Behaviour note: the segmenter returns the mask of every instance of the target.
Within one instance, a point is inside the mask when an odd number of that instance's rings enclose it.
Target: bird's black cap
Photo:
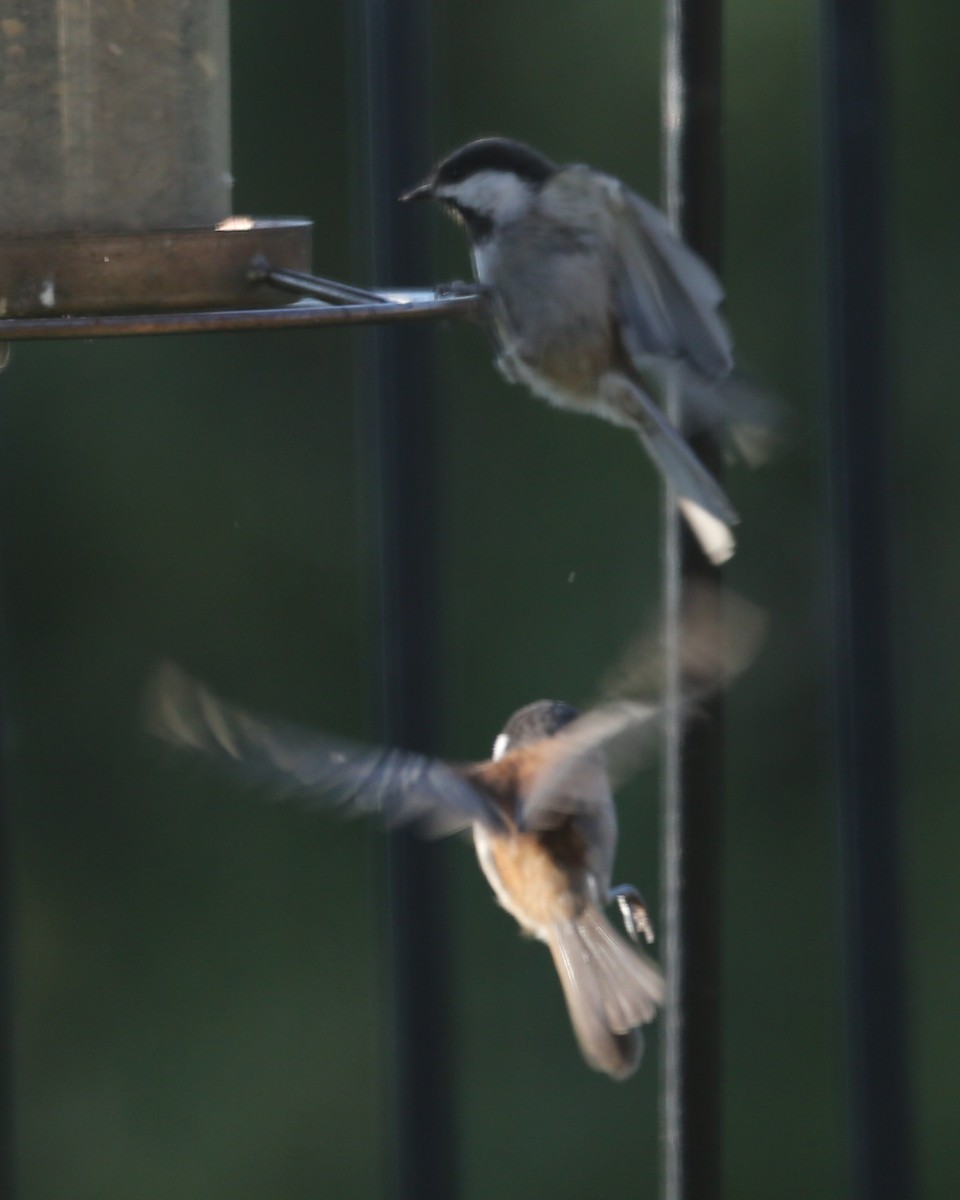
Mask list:
[[[517,711],[508,719],[501,736],[506,739],[506,746],[511,750],[547,737],[552,737],[580,715],[576,709],[564,702],[542,700],[530,704]]]
[[[488,137],[475,140],[452,152],[438,163],[428,179],[400,197],[403,201],[430,198],[438,185],[458,183],[484,170],[509,171],[537,186],[553,176],[558,169],[557,165],[540,153],[524,143],[501,137]]]
[[[526,144],[503,137],[487,137],[475,140],[452,152],[439,162],[432,173],[434,184],[456,183],[485,170],[509,171],[530,182],[539,185],[556,173],[558,166],[545,156]]]

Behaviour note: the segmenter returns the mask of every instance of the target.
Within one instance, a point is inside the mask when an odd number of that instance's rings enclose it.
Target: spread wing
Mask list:
[[[479,822],[497,831],[504,828],[503,818],[491,798],[470,783],[458,769],[435,759],[401,750],[359,744],[283,722],[262,719],[226,703],[175,664],[165,663],[155,672],[148,685],[144,702],[144,721],[149,732],[174,747],[207,756],[249,781],[266,787],[275,795],[299,801],[309,807],[332,807],[349,816],[378,815],[390,826],[415,822],[427,836],[444,836]]]
[[[614,298],[625,348],[638,368],[649,367],[651,357],[685,358],[710,379],[724,379],[733,368],[732,340],[726,325],[717,310],[725,295],[714,273],[675,233],[664,213],[612,177],[602,177],[603,193],[611,219],[610,228],[614,250],[613,270],[615,279]]]

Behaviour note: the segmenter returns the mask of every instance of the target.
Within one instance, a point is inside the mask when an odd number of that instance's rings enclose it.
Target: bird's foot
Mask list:
[[[648,945],[654,942],[655,936],[653,927],[645,901],[637,889],[630,885],[621,885],[610,890],[610,898],[616,900],[621,913],[625,929],[632,941],[638,942],[641,934]]]

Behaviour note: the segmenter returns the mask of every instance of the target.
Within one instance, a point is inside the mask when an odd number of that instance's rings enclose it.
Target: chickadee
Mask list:
[[[680,240],[660,211],[614,178],[582,165],[559,166],[527,145],[505,138],[483,138],[470,143],[442,159],[427,179],[400,199],[436,199],[467,230],[475,277],[488,296],[500,370],[509,382],[523,382],[537,395],[559,407],[595,414],[636,431],[656,466],[675,489],[680,508],[709,558],[717,564],[731,557],[735,543],[730,527],[739,519],[723,490],[647,392],[651,377],[663,386],[675,378],[688,412],[711,425],[723,420],[746,457],[753,457],[765,435],[758,397],[731,379],[733,363],[731,337],[717,310],[723,298],[722,286],[706,264]]]
[[[429,837],[471,829],[479,863],[500,904],[528,934],[547,944],[559,975],[574,1031],[587,1064],[619,1080],[631,1076],[641,1059],[640,1026],[651,1021],[664,998],[664,981],[657,966],[613,929],[602,909],[616,899],[630,939],[654,940],[645,905],[635,887],[611,887],[618,824],[611,790],[650,757],[660,735],[663,711],[659,704],[628,698],[610,699],[581,714],[560,701],[539,701],[514,712],[496,739],[490,761],[463,764],[448,763],[402,750],[360,745],[288,724],[264,720],[225,703],[175,665],[165,664],[152,677],[145,696],[144,717],[148,730],[173,746],[210,755],[241,770],[242,775],[307,804],[335,807],[348,815],[375,814],[391,825],[414,822]],[[742,603],[726,607],[723,635],[704,606],[687,624],[682,653],[690,697],[722,683],[750,657],[759,627],[755,611]],[[620,674],[634,686],[660,673],[643,645]]]
[[[652,1020],[665,994],[659,967],[615,932],[601,909],[616,897],[632,938],[653,935],[643,902],[634,888],[610,888],[618,824],[602,754],[607,743],[646,744],[657,724],[657,709],[630,702],[580,715],[567,704],[542,700],[515,712],[497,738],[491,760],[459,766],[397,749],[364,746],[252,715],[226,704],[172,663],[162,666],[149,686],[146,713],[148,729],[169,743],[238,763],[248,776],[307,802],[335,806],[348,815],[377,814],[391,826],[414,822],[426,836],[441,836],[471,828],[480,865],[500,904],[515,918],[524,932],[548,944],[559,974],[573,1027],[587,1063],[619,1080],[636,1070],[643,1046],[638,1027]]]

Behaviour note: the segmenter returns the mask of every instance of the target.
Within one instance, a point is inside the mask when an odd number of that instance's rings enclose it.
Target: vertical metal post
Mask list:
[[[663,923],[668,992],[663,1038],[663,1195],[666,1200],[718,1200],[721,1180],[720,924],[722,829],[722,714],[719,700],[712,701],[692,724],[683,725],[678,706],[683,687],[679,651],[681,615],[685,591],[694,583],[719,579],[680,519],[669,488],[665,508],[664,538],[668,719],[663,791]],[[721,0],[667,0],[663,86],[665,203],[668,214],[687,242],[714,267],[718,265],[722,226],[721,195]],[[719,452],[712,437],[696,437],[693,446],[711,469],[719,470]],[[667,405],[676,420],[679,397],[671,396]]]
[[[897,738],[892,657],[891,568],[887,426],[890,393],[886,341],[883,80],[881,6],[873,0],[824,0],[822,11],[822,97],[826,124],[824,171],[826,185],[829,448],[834,644],[841,870],[843,886],[846,1033],[850,1121],[857,1194],[867,1200],[906,1200],[913,1188],[905,1026],[900,871],[897,825]]]
[[[421,751],[436,751],[438,740],[439,617],[436,512],[435,389],[429,328],[393,326],[373,333],[373,394],[368,418],[379,530],[383,734],[390,743]],[[393,1187],[397,1200],[450,1200],[455,1194],[455,1142],[448,1030],[446,909],[439,848],[402,831],[391,836],[388,851],[391,995],[393,1030]],[[425,213],[409,211],[397,202],[400,193],[425,174],[432,160],[430,138],[428,6],[425,0],[364,0],[364,40],[366,63],[366,140],[375,279],[380,283],[418,284],[430,278]]]

